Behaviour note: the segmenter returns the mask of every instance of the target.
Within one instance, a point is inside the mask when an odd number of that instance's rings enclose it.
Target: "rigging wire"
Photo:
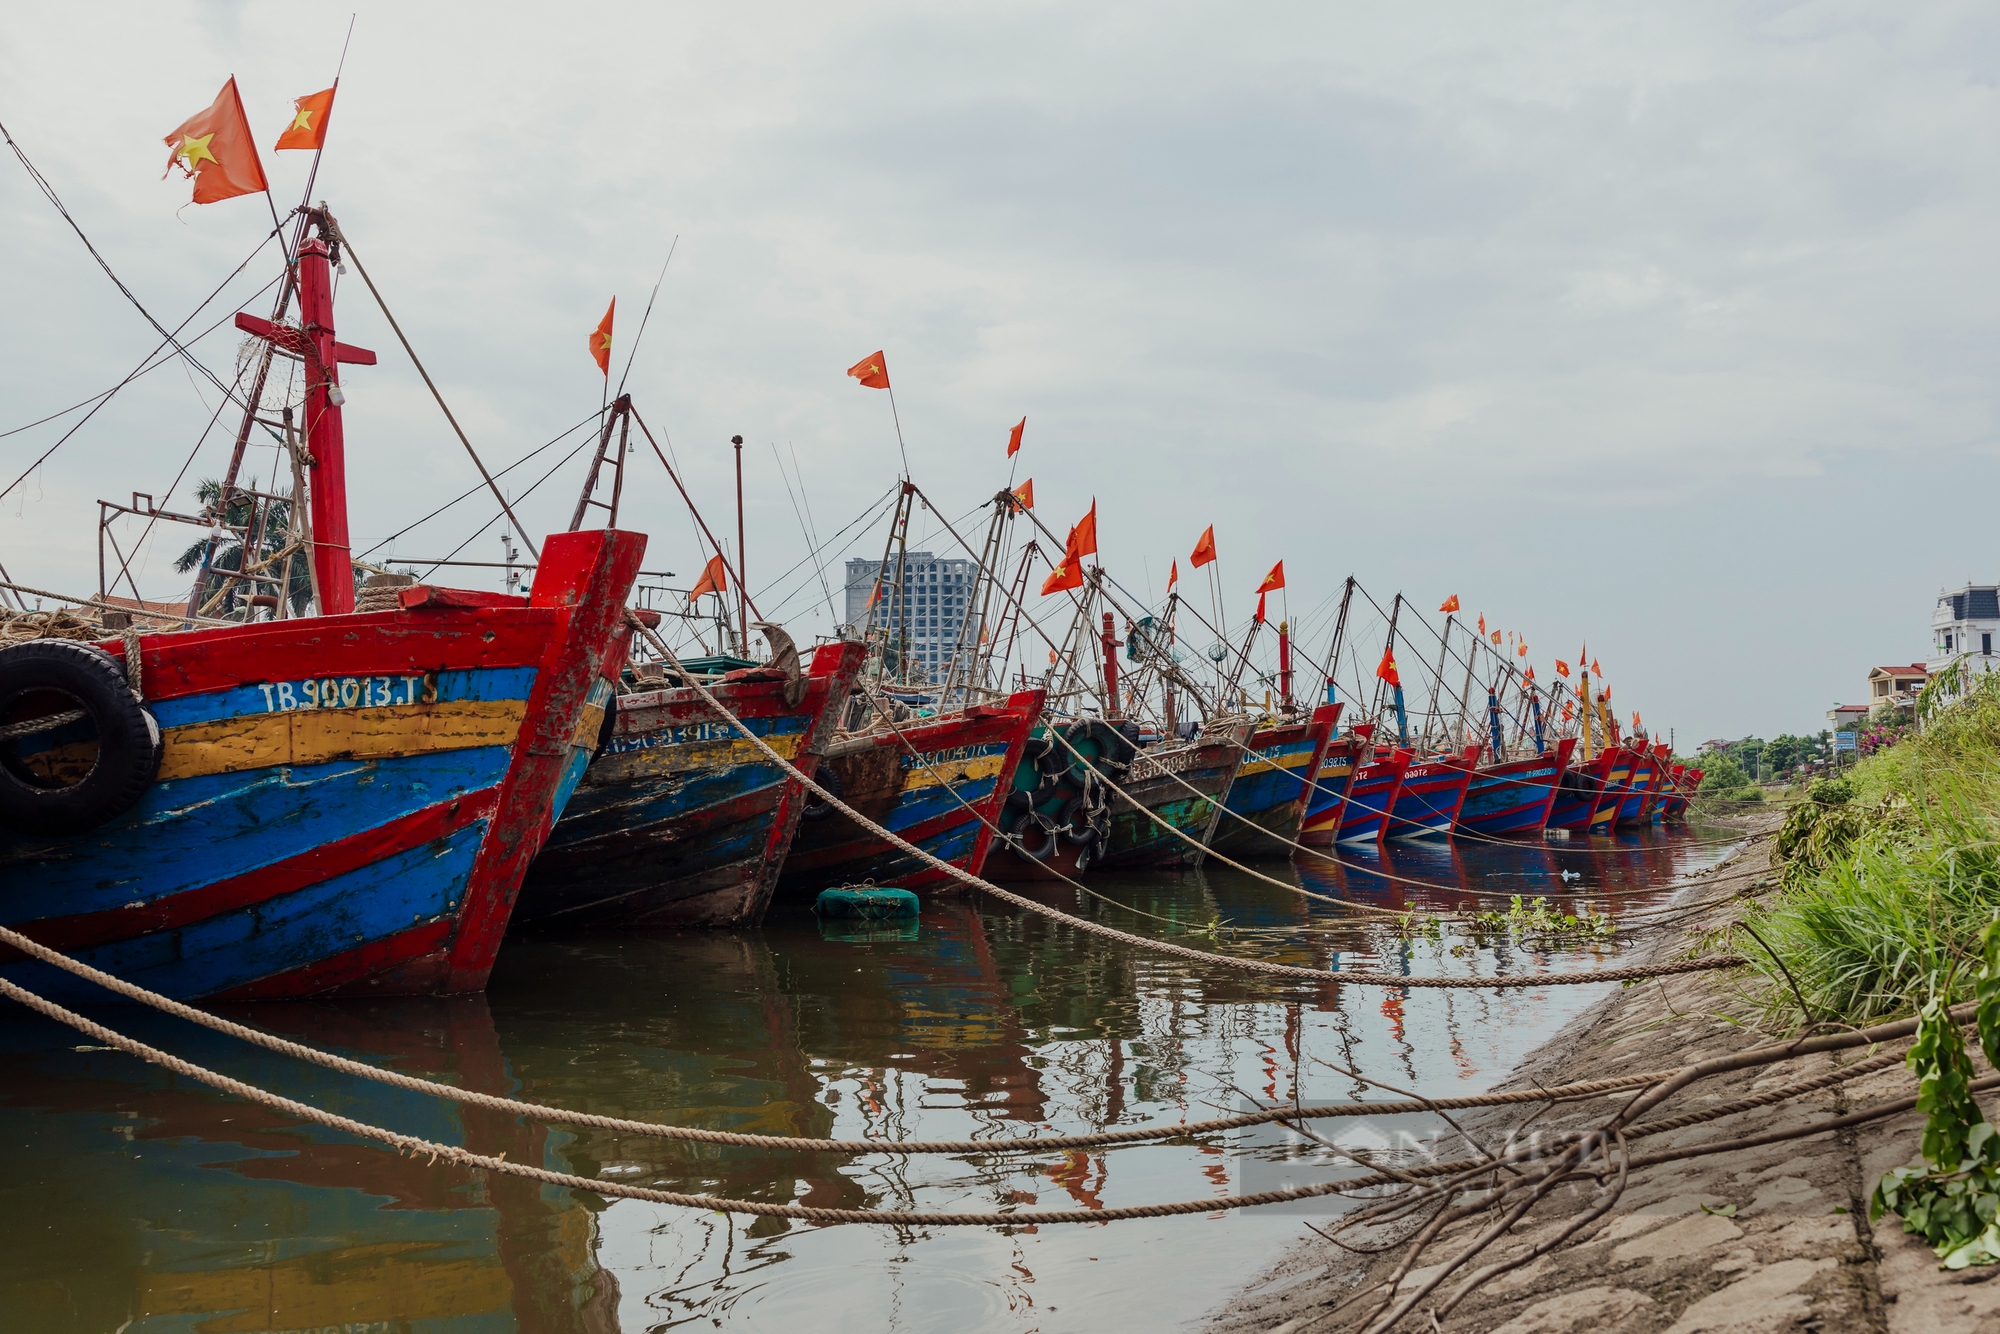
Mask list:
[[[213,332],[223,321],[219,320],[184,346],[174,338],[220,295],[278,233],[274,230],[266,235],[250,253],[181,323],[170,336],[146,354],[137,367],[117,384],[97,397],[96,404],[85,416],[71,427],[0,492],[0,500],[10,494],[41,466],[101,410],[117,392],[144,374],[167,363],[172,358],[160,357],[161,351],[171,345],[178,354],[193,359],[187,348]],[[251,294],[244,304],[254,299],[282,279],[282,275]],[[53,415],[58,417],[76,409],[72,408]],[[236,310],[223,317],[224,321],[233,318]],[[197,361],[194,363],[207,373],[207,368]],[[0,126],[0,133],[4,133],[4,126]],[[16,430],[25,430],[29,427],[23,427]],[[210,373],[210,379],[216,378]]]

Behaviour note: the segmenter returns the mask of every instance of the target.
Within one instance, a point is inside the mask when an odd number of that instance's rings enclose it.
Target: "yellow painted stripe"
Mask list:
[[[164,730],[164,752],[159,779],[169,780],[283,765],[305,765],[344,759],[375,759],[515,743],[526,708],[525,701],[467,701],[351,709],[318,709],[254,715]]]
[[[600,755],[590,766],[588,781],[596,785],[633,778],[654,777],[677,773],[749,764],[768,763],[762,753],[746,739],[693,742]],[[789,760],[797,753],[799,737],[794,736],[776,736],[765,738],[773,750]]]
[[[1310,750],[1277,759],[1246,759],[1239,773],[1240,777],[1248,777],[1259,773],[1281,769],[1294,770],[1305,767],[1312,759]]]
[[[905,791],[942,786],[946,784],[979,780],[996,776],[1003,767],[1005,759],[1003,755],[949,763],[936,767],[936,771],[921,767],[911,769],[905,782]]]

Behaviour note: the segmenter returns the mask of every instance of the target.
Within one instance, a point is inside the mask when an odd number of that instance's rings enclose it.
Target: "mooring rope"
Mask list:
[[[673,1192],[551,1171],[395,1132],[274,1094],[150,1047],[0,977],[0,994],[120,1051],[251,1102],[315,1124],[390,1145],[403,1153],[517,1177],[595,1194],[705,1210],[817,1222],[944,1226],[1011,1226],[1048,1223],[1098,1223],[1251,1208],[1507,1165],[1541,1156],[1546,1147],[1537,1142],[1508,1152],[1257,1193],[1104,1209],[1036,1210],[982,1212],[835,1209]],[[1888,1053],[1820,1077],[1685,1116],[1633,1127],[1626,1134],[1633,1138],[1705,1122],[1850,1079],[1902,1058]],[[1710,1073],[1876,1042],[1914,1030],[1916,1020],[1798,1042],[1776,1052],[1703,1063],[1717,1067]],[[1653,1085],[1687,1083],[1700,1076],[1700,1066],[1690,1066]],[[1549,1100],[1539,1089],[1521,1100]],[[988,1151],[992,1142],[974,1141]]]
[[[272,1052],[401,1089],[538,1119],[628,1135],[743,1147],[845,1154],[951,1155],[1049,1151],[1130,1144],[1210,1134],[1288,1119],[1329,1119],[1583,1099],[1638,1088],[1672,1076],[1672,1069],[1517,1092],[1388,1102],[1353,1102],[1275,1109],[1201,1121],[1045,1138],[910,1141],[838,1140],[719,1131],[610,1117],[497,1096],[392,1071],[340,1056],[217,1016],[99,970],[0,926],[0,943],[149,1007]]]
[[[1343,982],[1365,985],[1457,989],[1530,988],[1548,985],[1607,983],[1743,966],[1747,961],[1737,956],[1717,956],[1642,967],[1597,970],[1583,974],[1488,977],[1415,977],[1389,973],[1314,969],[1212,953],[1149,938],[1079,918],[1002,888],[936,856],[860,814],[787,760],[738,718],[728,711],[652,630],[628,612],[628,622],[660,654],[717,715],[746,737],[769,761],[865,829],[960,882],[1011,905],[1061,923],[1076,930],[1157,953],[1264,974],[1318,983]]]

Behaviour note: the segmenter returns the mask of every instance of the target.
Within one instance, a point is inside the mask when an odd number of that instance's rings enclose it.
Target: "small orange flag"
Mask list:
[[[701,578],[689,593],[690,604],[706,593],[722,594],[727,588],[727,570],[726,563],[721,555],[717,554],[708,560]]]
[[[1094,498],[1089,513],[1072,528],[1068,537],[1066,548],[1066,558],[1096,554],[1098,550],[1095,504]]]
[[[1010,459],[1017,453],[1021,446],[1025,425],[1025,417],[1011,429],[1007,451],[1007,455]]]
[[[1198,568],[1214,561],[1217,557],[1213,528],[1211,524],[1204,532],[1197,543],[1191,556],[1191,567]]]
[[[1394,658],[1392,649],[1385,647],[1385,651],[1375,675],[1392,686],[1400,686],[1400,678]]]
[[[1517,655],[1525,657],[1528,652],[1528,648],[1524,641],[1517,646]]]
[[[1484,616],[1481,614],[1478,619],[1478,630],[1480,635],[1483,636],[1486,634],[1486,625]]]
[[[1565,678],[1569,677],[1571,673],[1568,663],[1558,658],[1555,662],[1555,668],[1558,675]]]
[[[1255,624],[1264,624],[1266,619],[1266,594],[1261,591],[1257,594],[1259,598],[1254,617]]]
[[[1442,613],[1456,613],[1460,608],[1460,601],[1457,595],[1453,594],[1448,597],[1438,610]]]
[[[1168,583],[1170,593],[1177,583],[1178,575],[1177,559],[1170,564],[1170,574]]]
[[[274,145],[274,150],[318,150],[323,148],[326,129],[335,93],[334,87],[294,100],[294,116],[289,126]]]
[[[879,350],[848,369],[847,374],[857,380],[861,386],[888,390],[890,386],[884,354]]]
[[[1525,680],[1530,681],[1535,680],[1535,671],[1531,664],[1526,670],[1525,676]]]
[[[1502,631],[1495,629],[1489,636],[1492,643],[1498,646],[1502,641]]]
[[[1601,667],[1597,661],[1593,660],[1591,663],[1591,671],[1597,674],[1601,677],[1602,673]]]
[[[1030,478],[1012,492],[1021,509],[1030,511],[1034,506],[1034,498],[1032,478]]]
[[[1282,559],[1274,567],[1255,591],[1260,595],[1285,588],[1285,578]]]
[[[171,150],[165,178],[177,164],[195,183],[192,202],[206,204],[245,194],[265,191],[268,187],[233,77],[225,84],[210,107],[188,119],[163,139]]]
[[[588,347],[593,358],[607,380],[615,309],[615,296],[603,318],[588,338]]]
[[[1084,582],[1081,559],[1075,552],[1066,554],[1061,563],[1057,565],[1045,581],[1041,590],[1043,597],[1055,592],[1081,587]]]

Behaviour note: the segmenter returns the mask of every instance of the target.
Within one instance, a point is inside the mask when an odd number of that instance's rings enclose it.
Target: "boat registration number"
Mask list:
[[[420,673],[412,675],[316,678],[297,681],[260,683],[268,713],[312,709],[385,707],[436,702],[437,693],[435,673]]]

